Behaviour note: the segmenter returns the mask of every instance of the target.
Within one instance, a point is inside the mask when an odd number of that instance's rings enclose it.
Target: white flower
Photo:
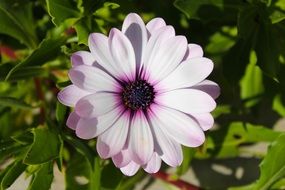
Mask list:
[[[137,14],[131,13],[124,20],[122,31],[112,28],[108,37],[99,33],[94,33],[89,36],[89,47],[91,52],[81,51],[74,53],[71,58],[73,67],[69,70],[69,77],[73,84],[63,89],[58,96],[59,101],[68,106],[75,107],[75,111],[71,113],[67,121],[67,126],[75,131],[77,136],[84,139],[98,138],[97,143],[97,151],[102,158],[112,158],[113,162],[126,175],[134,175],[140,167],[150,173],[158,172],[162,160],[170,166],[175,167],[181,164],[183,158],[181,144],[190,147],[198,147],[205,141],[204,131],[212,127],[214,122],[211,112],[216,106],[214,99],[219,95],[219,88],[217,84],[205,79],[211,72],[213,68],[213,64],[211,60],[204,57],[202,49],[198,44],[188,44],[186,37],[176,35],[172,26],[166,25],[163,19],[159,18],[152,19],[146,26]]]

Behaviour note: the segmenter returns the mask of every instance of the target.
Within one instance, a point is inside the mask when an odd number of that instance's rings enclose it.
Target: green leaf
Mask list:
[[[276,95],[273,101],[273,110],[275,110],[280,116],[285,117],[285,106],[282,102],[281,99],[281,95],[279,94],[280,95]]]
[[[70,18],[75,18],[80,17],[80,13],[75,8],[77,7],[72,5],[69,0],[46,0],[48,11],[49,14],[52,18],[52,22],[57,26],[58,26],[67,19]]]
[[[247,106],[252,106],[257,103],[260,98],[257,98],[264,92],[264,88],[262,80],[262,72],[258,66],[256,66],[256,60],[257,62],[256,54],[253,52],[251,52],[250,59],[250,63],[248,64],[244,75],[240,82],[241,95],[240,95],[242,99],[246,101],[247,102],[245,102]]]
[[[285,135],[283,132],[269,147],[267,153],[260,165],[260,178],[253,184],[239,188],[240,187],[234,188],[231,189],[233,190],[244,190],[248,189],[255,190],[266,190],[271,189],[270,187],[276,182],[284,177],[285,177]]]
[[[4,190],[11,186],[14,182],[25,170],[27,166],[26,165],[21,162],[23,161],[15,161],[14,164],[5,175],[2,180],[1,183],[1,190]]]
[[[103,167],[101,175],[101,185],[104,189],[108,189],[112,190],[117,188],[120,184],[121,180],[122,180],[123,176],[121,172],[118,168],[115,167],[113,163],[109,163],[109,164]],[[110,176],[112,176],[112,180],[110,180]]]
[[[257,36],[256,44],[255,49],[257,56],[257,63],[264,72],[271,77],[274,78],[276,77],[280,66],[278,65],[280,64],[279,59],[279,54],[278,47],[279,43],[277,40],[276,36],[279,36],[274,32],[273,28],[272,30],[273,26],[271,23],[266,22],[262,22]]]
[[[232,1],[226,2],[222,0],[198,0],[200,1],[194,0],[177,0],[174,2],[174,6],[180,10],[182,12],[189,18],[194,19],[201,19],[207,20],[215,18],[224,19],[221,17],[224,13],[222,12],[224,9],[230,9],[230,12],[229,10],[225,13],[228,13],[231,15],[231,13],[235,13],[238,9],[240,5],[239,1]]]
[[[67,110],[67,107],[62,104],[59,102],[57,102],[56,107],[56,117],[57,121],[61,124],[64,122]]]
[[[32,14],[32,2],[30,2],[26,0],[1,0],[0,3],[0,33],[8,35],[18,40],[22,43],[31,48],[35,48],[37,44],[37,38],[35,32],[35,27]]]
[[[259,190],[264,190],[269,189],[271,185],[272,185],[278,180],[285,176],[285,134],[282,134],[277,138],[275,142],[272,143],[268,150],[267,154],[263,160],[260,165],[260,170],[261,174],[259,179],[256,184],[254,189]]]
[[[99,29],[98,24],[97,24],[95,19],[94,18],[90,16],[86,16],[77,21],[75,25],[74,26],[75,29],[78,37],[78,42],[79,44],[83,44],[88,45],[88,38],[90,33],[95,32],[102,32]]]
[[[59,54],[61,45],[63,45],[67,38],[63,37],[59,39],[44,39],[41,43],[38,48],[33,51],[31,55],[27,57],[24,61],[18,64],[12,69],[10,71],[6,77],[6,81],[7,80],[14,75],[16,75],[15,72],[18,71],[17,74],[18,78],[20,73],[26,73],[21,69],[25,69],[22,67],[32,66],[38,66],[42,65],[48,61],[53,59],[54,58]],[[25,70],[31,70],[31,67],[30,68]],[[35,71],[31,72],[34,73]]]
[[[271,142],[275,140],[281,133],[261,126],[254,125],[247,123],[237,122],[233,122],[227,127],[222,125],[222,130],[218,130],[210,132],[208,134],[207,140],[205,146],[207,153],[202,153],[198,151],[195,156],[203,158],[215,155],[216,157],[223,158],[234,157],[238,155],[240,151],[239,146],[244,143],[267,142]]]
[[[53,180],[53,162],[49,162],[41,165],[39,170],[36,172],[35,176],[31,182],[28,188],[28,190],[49,190],[51,186],[51,184]]]
[[[28,66],[26,67],[22,67],[18,69],[17,69],[9,74],[9,78],[6,77],[5,81],[6,80],[13,81],[24,80],[29,79],[27,78],[38,77],[47,77],[49,75],[48,70],[42,67],[38,66]]]
[[[0,102],[1,106],[13,107],[16,108],[25,109],[29,109],[33,108],[33,107],[21,100],[16,98],[10,97],[0,97]]]
[[[34,139],[33,143],[28,151],[24,160],[24,163],[33,165],[34,164],[40,164],[53,160],[59,156],[60,148],[61,144],[60,143],[59,136],[54,132],[45,127],[40,126],[40,127],[33,129],[32,132],[34,135]]]
[[[177,172],[175,173],[180,176],[184,174],[189,170],[191,162],[196,152],[196,149],[187,147],[183,147],[183,161],[181,165],[177,168]]]

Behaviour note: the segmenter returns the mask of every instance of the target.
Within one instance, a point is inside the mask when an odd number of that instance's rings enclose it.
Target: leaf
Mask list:
[[[257,63],[264,72],[272,78],[276,78],[279,68],[279,63],[280,65],[279,59],[278,42],[276,36],[278,36],[274,31],[272,28],[273,27],[271,23],[267,23],[262,22],[257,37],[257,42],[255,46],[255,50],[257,55]]]
[[[67,107],[62,104],[59,102],[57,102],[56,107],[56,117],[57,121],[61,124],[64,122],[67,110]]]
[[[32,14],[32,2],[31,2],[24,0],[1,0],[0,3],[0,33],[8,35],[18,40],[22,43],[31,48],[35,48],[37,44],[37,38],[35,32],[35,27]]]
[[[23,161],[15,161],[13,165],[5,175],[2,180],[1,183],[1,190],[4,190],[11,186],[14,182],[25,170],[27,166],[26,165],[21,162]]]
[[[34,164],[40,164],[53,160],[59,156],[60,148],[60,141],[58,135],[54,132],[45,127],[40,126],[40,127],[33,129],[32,132],[34,135],[34,139],[33,143],[27,153],[25,158],[24,159],[24,163],[33,165]]]
[[[244,74],[246,67],[249,62],[249,57],[250,53],[251,45],[250,41],[242,39],[239,39],[228,51],[226,55],[223,58],[223,67],[224,67],[223,71],[225,76],[229,81],[232,84],[236,84],[241,78]]]
[[[271,189],[270,187],[276,182],[282,178],[285,177],[285,152],[284,154],[285,146],[285,135],[283,132],[269,147],[266,156],[265,156],[260,165],[260,177],[256,182],[256,183],[243,187],[232,188],[232,190],[242,190],[247,189],[246,187],[250,188],[252,190],[264,190]]]
[[[52,22],[57,26],[58,26],[67,19],[70,18],[75,18],[80,17],[80,15],[79,11],[75,10],[76,7],[71,5],[71,3],[67,0],[46,0],[48,11],[49,14],[52,18]]]
[[[254,189],[259,190],[264,190],[269,189],[271,185],[272,185],[278,180],[285,176],[285,151],[284,153],[285,147],[285,134],[282,134],[277,138],[275,142],[274,141],[268,149],[268,150],[267,154],[263,160],[260,165],[260,170],[261,174],[259,179],[256,184]]]
[[[31,182],[27,190],[49,190],[51,186],[51,184],[53,180],[53,164],[52,162],[48,162],[43,164],[42,164],[40,168],[36,173],[35,176]]]
[[[86,16],[77,21],[75,25],[74,26],[75,29],[78,37],[78,42],[79,44],[83,44],[88,45],[88,38],[90,33],[97,32],[101,32],[99,28],[97,23],[96,22],[95,18],[94,18],[90,16]]]
[[[175,173],[180,176],[184,174],[189,170],[191,162],[196,152],[196,149],[187,147],[183,147],[183,161],[181,165],[177,168],[177,172]]]
[[[24,67],[17,69],[11,73],[9,74],[9,78],[6,77],[5,81],[6,80],[13,81],[24,80],[33,77],[47,77],[49,75],[48,70],[39,66],[26,66],[28,67]]]
[[[200,1],[194,0],[177,0],[174,2],[174,6],[184,13],[188,18],[195,19],[210,20],[214,18],[217,19],[231,19],[233,15],[235,15],[240,5],[239,1],[234,1],[226,2],[222,0],[198,0]],[[221,17],[225,14],[227,14],[228,18],[225,18]],[[230,9],[229,11],[223,12],[226,9]]]
[[[66,40],[66,38],[64,37],[59,38],[61,39],[55,38],[57,39],[44,39],[41,43],[38,48],[34,50],[30,56],[29,56],[23,61],[18,64],[12,69],[10,71],[6,77],[6,80],[9,80],[12,75],[18,70],[23,69],[23,67],[32,66],[38,66],[42,65],[48,61],[51,60],[57,56],[60,51],[60,46],[63,45]],[[22,71],[24,70],[17,72],[19,73],[24,72]]]
[[[224,126],[222,128],[223,130],[212,131],[208,133],[208,135],[205,146],[207,153],[202,153],[198,151],[195,156],[203,158],[211,156],[215,156],[219,158],[223,158],[234,157],[238,155],[240,150],[239,151],[239,146],[245,143],[266,142],[271,142],[275,140],[281,133],[261,126],[253,125],[248,123],[236,122],[232,122],[228,127]]]
[[[285,105],[283,105],[281,99],[281,95],[276,95],[273,101],[273,107],[272,109],[276,111],[280,116],[285,117]]]
[[[16,108],[25,109],[29,109],[33,108],[33,107],[21,100],[16,98],[10,97],[0,97],[0,102],[1,106],[11,107]]]
[[[115,167],[113,163],[109,163],[109,164],[103,167],[101,174],[101,185],[104,189],[108,189],[112,190],[117,188],[120,184],[121,180],[122,180],[123,176],[121,172],[118,168]],[[112,176],[112,180],[110,180],[110,176]]]
[[[250,62],[247,66],[246,69],[245,74],[241,80],[240,83],[241,94],[240,97],[244,100],[246,100],[246,102],[245,102],[247,106],[252,106],[256,104],[260,98],[257,97],[262,94],[264,92],[264,88],[262,80],[262,72],[258,66],[256,66],[256,60],[257,62],[256,55],[254,52],[251,52],[250,58]]]
[[[93,169],[90,165],[89,161],[82,155],[77,153],[73,153],[75,154],[72,154],[70,159],[67,163],[67,165],[65,175],[66,186],[66,190],[95,190],[93,186],[91,189],[91,183],[93,183],[92,180],[98,180],[93,178],[95,177],[93,176],[92,175],[92,169]]]

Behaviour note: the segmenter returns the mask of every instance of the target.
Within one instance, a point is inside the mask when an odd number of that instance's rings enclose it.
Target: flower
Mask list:
[[[210,59],[203,57],[203,52],[201,46],[194,44],[189,44],[184,36],[176,35],[173,27],[165,24],[163,18],[154,18],[145,25],[140,16],[131,12],[125,19],[121,31],[115,28],[111,29],[108,37],[99,33],[90,34],[88,43],[90,51],[78,51],[71,56],[72,67],[69,72],[69,78],[73,84],[66,87],[58,95],[58,100],[66,106],[74,107],[74,111],[70,114],[67,120],[67,126],[75,131],[76,135],[83,139],[91,139],[97,137],[97,151],[103,159],[112,158],[115,165],[126,175],[130,176],[135,174],[141,166],[149,174],[158,171],[162,161],[173,167],[180,165],[183,159],[181,145],[189,147],[199,147],[205,140],[204,132],[212,127],[214,122],[211,112],[217,106],[214,100],[219,94],[219,88],[217,84],[205,79],[212,71],[214,65]]]

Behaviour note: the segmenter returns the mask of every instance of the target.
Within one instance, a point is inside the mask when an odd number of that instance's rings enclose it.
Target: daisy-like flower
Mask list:
[[[135,174],[141,166],[147,173],[154,173],[158,171],[161,165],[161,160],[173,167],[180,165],[183,159],[181,145],[189,147],[199,147],[205,140],[204,132],[212,127],[214,122],[211,112],[216,106],[214,99],[219,95],[219,88],[217,84],[205,79],[211,72],[214,66],[210,59],[203,57],[203,52],[201,46],[194,44],[189,44],[184,36],[176,35],[172,26],[166,24],[162,18],[154,18],[145,25],[141,18],[136,13],[130,13],[125,19],[121,31],[115,28],[111,29],[109,36],[98,33],[92,33],[89,37],[89,51],[78,51],[71,56],[72,67],[69,72],[69,78],[73,84],[63,89],[58,95],[58,100],[66,106],[74,107],[74,111],[70,114],[67,120],[67,126],[75,131],[76,135],[83,139],[91,139],[97,137],[97,151],[103,159],[112,158],[115,165],[126,175],[130,176]]]

